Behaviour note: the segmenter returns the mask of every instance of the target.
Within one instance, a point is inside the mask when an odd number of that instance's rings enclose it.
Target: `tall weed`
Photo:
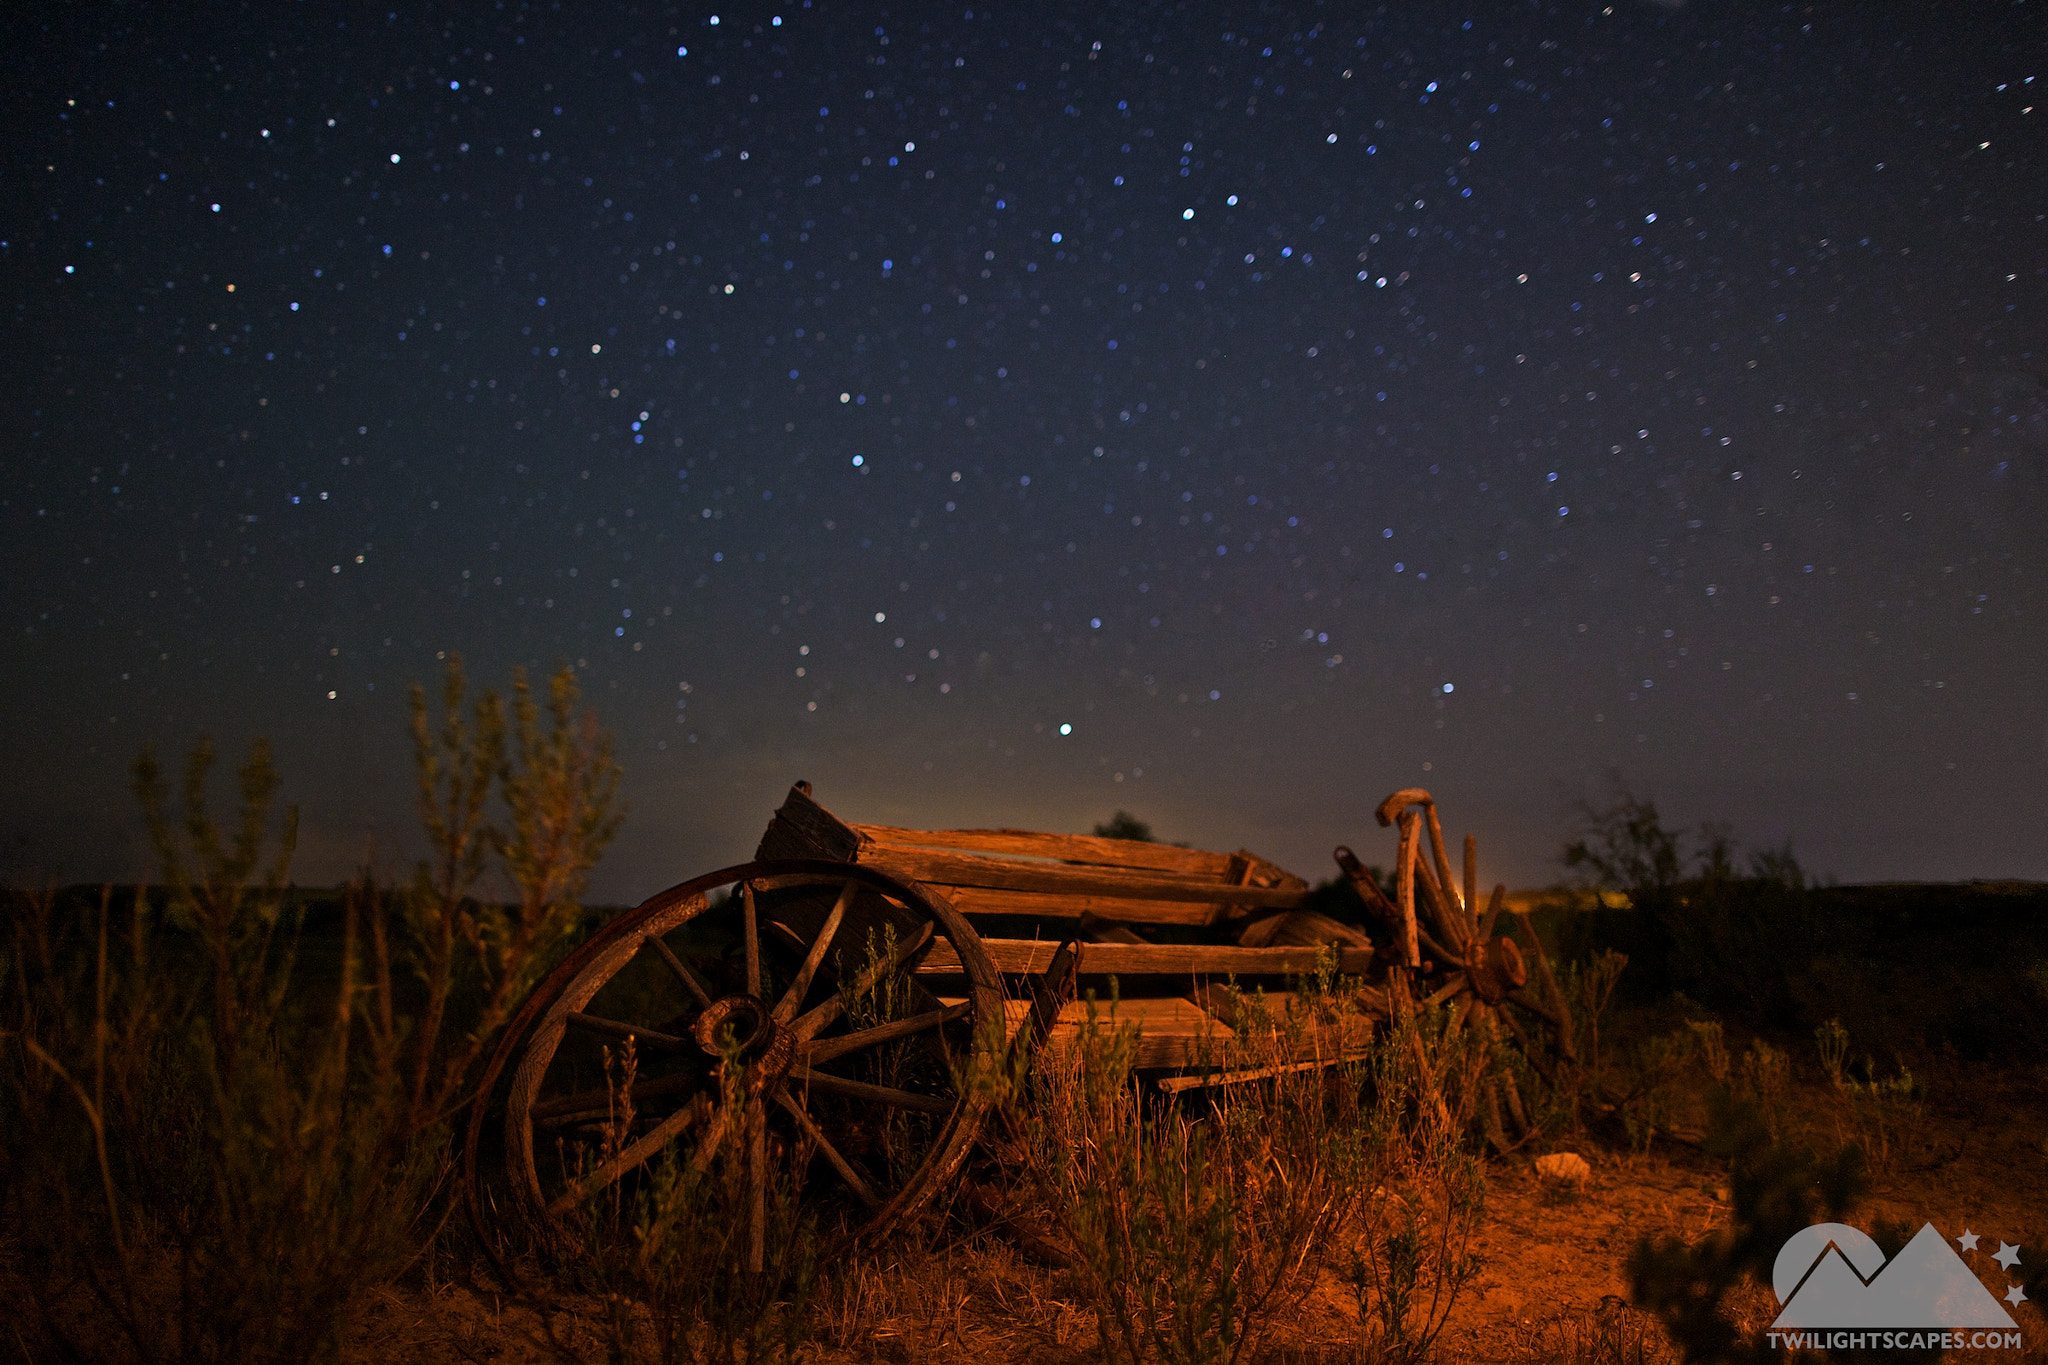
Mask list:
[[[1485,1053],[1447,1011],[1416,1016],[1397,1010],[1391,1037],[1368,1057],[1359,1106],[1349,1125],[1358,1200],[1355,1225],[1349,1230],[1344,1278],[1358,1312],[1361,1358],[1404,1365],[1430,1358],[1461,1293],[1484,1267],[1469,1247],[1485,1212],[1484,1167],[1466,1140],[1477,1086],[1457,1084],[1457,1077],[1476,1078]]]
[[[278,809],[279,774],[261,741],[236,773],[238,800],[229,819],[216,819],[207,800],[215,750],[202,740],[187,760],[175,801],[156,757],[145,749],[135,768],[135,792],[164,872],[157,896],[102,894],[96,915],[69,896],[8,894],[0,950],[0,1308],[36,1355],[63,1359],[266,1362],[332,1358],[368,1293],[433,1250],[452,1173],[446,1122],[469,1098],[473,1065],[521,995],[567,944],[590,870],[618,823],[611,742],[578,707],[573,673],[557,672],[540,702],[515,672],[510,720],[491,693],[468,705],[458,659],[445,680],[439,725],[416,690],[412,731],[429,856],[401,895],[359,877],[342,897],[339,954],[325,925],[314,970],[299,963],[308,901],[288,888],[297,811]],[[513,892],[509,906],[478,899],[474,889],[494,861]]]
[[[757,1362],[787,1357],[813,1333],[820,1239],[815,1220],[802,1209],[796,1195],[810,1152],[767,1142],[767,1219],[763,1270],[746,1269],[750,1194],[747,1143],[729,1139],[706,1167],[697,1167],[676,1143],[635,1188],[613,1181],[593,1196],[585,1211],[585,1244],[566,1272],[595,1291],[603,1305],[607,1356],[618,1365]],[[630,1142],[634,1118],[630,1097],[637,1062],[630,1043],[617,1062],[606,1048],[605,1071],[613,1103],[594,1161],[605,1161]],[[721,1106],[733,1113],[744,1108],[743,1064],[729,1056],[720,1070]]]
[[[1105,1362],[1233,1362],[1254,1357],[1277,1318],[1311,1292],[1326,1268],[1348,1277],[1359,1312],[1360,1349],[1381,1357],[1419,1359],[1430,1350],[1458,1295],[1478,1268],[1468,1248],[1483,1206],[1483,1171],[1466,1146],[1484,1084],[1485,1052],[1448,1010],[1407,1018],[1386,1038],[1363,1046],[1348,985],[1325,978],[1286,998],[1234,995],[1235,1036],[1215,1056],[1219,1069],[1240,1079],[1175,1099],[1152,1092],[1132,1072],[1137,1032],[1094,1008],[1069,1046],[1041,1053],[1003,1143],[1003,1162],[1024,1174],[1067,1262],[1073,1289],[1095,1314],[1098,1351]],[[1345,1056],[1314,1057],[1318,1038],[1349,1037]]]
[[[191,754],[178,816],[168,814],[160,773],[147,753],[137,767],[137,785],[169,882],[161,916],[138,894],[119,925],[110,892],[90,925],[55,923],[55,897],[16,899],[7,926],[12,972],[5,1047],[5,1220],[21,1272],[6,1282],[12,1309],[46,1354],[65,1359],[276,1362],[331,1358],[368,1290],[396,1274],[414,1252],[423,1168],[403,1141],[395,1074],[351,1056],[359,904],[347,903],[340,984],[330,997],[306,1000],[291,990],[297,915],[283,893],[295,822],[289,814],[271,838],[277,776],[260,744],[239,772],[240,820],[228,836],[209,813],[205,794],[213,750],[203,743]]]

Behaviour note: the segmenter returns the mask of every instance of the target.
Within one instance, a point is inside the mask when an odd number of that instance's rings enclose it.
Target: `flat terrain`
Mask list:
[[[1626,1308],[1626,1259],[1639,1238],[1677,1235],[1691,1241],[1713,1236],[1730,1217],[1723,1168],[1684,1140],[1657,1139],[1640,1155],[1572,1141],[1554,1145],[1586,1156],[1593,1174],[1582,1190],[1561,1189],[1539,1178],[1526,1154],[1495,1161],[1490,1168],[1485,1218],[1474,1242],[1484,1268],[1457,1302],[1440,1342],[1440,1357],[1453,1362],[1671,1359],[1657,1331]],[[1999,1297],[2048,1262],[2048,1078],[1953,1065],[1926,1082],[1926,1098],[1888,1137],[1889,1158],[1872,1176],[1871,1193],[1849,1221],[1930,1222],[1951,1238],[1968,1228],[1982,1235],[1981,1249],[1964,1257]],[[822,1339],[807,1352],[820,1362],[955,1360],[1052,1363],[1098,1361],[1093,1318],[1072,1300],[1059,1273],[1031,1264],[998,1240],[941,1231],[931,1247],[897,1249],[870,1263],[843,1268],[824,1296]],[[388,1291],[349,1354],[357,1362],[604,1360],[594,1327],[594,1303],[541,1295],[520,1301],[454,1284]],[[1332,1279],[1276,1327],[1260,1358],[1273,1361],[1329,1362],[1356,1358],[1357,1321],[1348,1293]],[[1782,1128],[1819,1146],[1858,1137],[1873,1140],[1843,1096],[1809,1078],[1784,1098]],[[2048,1359],[2048,1318],[2030,1301],[2013,1311],[2028,1341],[2020,1359]],[[1739,1304],[1745,1325],[1761,1327],[1776,1310],[1768,1290],[1758,1289]],[[2021,1262],[2010,1275],[1990,1259],[2001,1241],[2020,1247]],[[2048,1276],[2034,1280],[2048,1300]]]

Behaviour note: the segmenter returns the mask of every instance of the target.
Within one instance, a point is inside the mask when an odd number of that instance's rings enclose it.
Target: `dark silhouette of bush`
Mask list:
[[[1838,1019],[1881,1059],[1928,1048],[1968,1057],[2038,1058],[2048,1051],[2048,886],[2020,883],[1840,887],[1812,885],[1789,846],[1754,851],[1741,871],[1727,826],[1704,825],[1695,834],[1665,826],[1654,803],[1621,787],[1606,805],[1579,803],[1579,828],[1561,858],[1581,879],[1576,905],[1545,914],[1544,927],[1567,961],[1614,949],[1630,959],[1621,995],[1634,1005],[1666,1000],[1674,993],[1756,1029],[1803,1038],[1828,1019]]]
[[[1772,1346],[1758,1325],[1739,1322],[1731,1299],[1747,1285],[1770,1285],[1775,1258],[1788,1237],[1814,1223],[1839,1220],[1865,1191],[1861,1152],[1849,1146],[1824,1159],[1806,1149],[1774,1140],[1759,1110],[1723,1088],[1715,1093],[1707,1150],[1729,1163],[1732,1216],[1726,1229],[1691,1246],[1679,1238],[1639,1241],[1627,1267],[1633,1304],[1661,1321],[1686,1362],[1762,1362],[1783,1360],[1783,1350]]]

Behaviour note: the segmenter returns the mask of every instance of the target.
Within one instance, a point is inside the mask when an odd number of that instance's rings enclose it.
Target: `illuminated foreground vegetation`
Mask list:
[[[617,764],[565,670],[538,694],[517,677],[508,700],[469,694],[457,663],[436,699],[415,693],[413,736],[427,858],[395,886],[365,873],[336,894],[290,888],[294,822],[262,744],[240,766],[235,814],[224,823],[208,805],[211,747],[192,751],[174,796],[151,755],[137,762],[135,786],[163,867],[155,887],[10,892],[0,957],[0,1349],[27,1360],[290,1361],[378,1357],[367,1327],[378,1295],[462,1284],[526,1312],[518,1347],[537,1358],[616,1360],[919,1359],[931,1354],[1145,1361],[1423,1361],[1445,1353],[1448,1327],[1487,1267],[1476,1251],[1494,1180],[1549,1147],[1620,1160],[1661,1148],[1708,1154],[1726,1174],[1729,1216],[1706,1238],[1641,1241],[1629,1263],[1634,1302],[1546,1318],[1489,1348],[1517,1360],[1730,1359],[1752,1353],[1758,1287],[1784,1235],[1944,1156],[1928,1110],[1928,1077],[1994,1051],[2007,1068],[2039,1067],[2048,1018],[2048,957],[2038,889],[1900,892],[1809,888],[1787,853],[1737,873],[1726,838],[1709,834],[1691,859],[1645,801],[1590,809],[1565,859],[1614,894],[1544,911],[1554,941],[1570,945],[1560,987],[1579,1045],[1482,1037],[1446,1008],[1407,1013],[1368,1048],[1330,1067],[1164,1097],[1133,1074],[1132,1034],[1106,999],[1074,1047],[971,1078],[999,1108],[958,1197],[874,1247],[832,1248],[799,1196],[801,1152],[779,1152],[764,1270],[742,1270],[737,1157],[695,1171],[671,1159],[591,1200],[567,1249],[472,1233],[460,1214],[453,1135],[497,1035],[534,981],[603,919],[580,904],[587,877],[617,825]],[[1348,983],[1326,970],[1282,998],[1246,997],[1226,1065],[1246,1071],[1299,1055],[1304,1022],[1346,1013]],[[1030,1298],[1007,1312],[1042,1329],[1024,1356],[1004,1355],[966,1324],[974,1296]],[[1529,1137],[1510,1145],[1487,1120],[1485,1098],[1504,1074],[1526,1100]],[[1968,903],[1996,956],[1965,954],[1927,906]],[[622,1145],[631,1117],[623,1099],[587,1160]],[[629,1046],[606,1057],[622,1098],[637,1062]],[[1877,1226],[1888,1250],[1913,1228]]]

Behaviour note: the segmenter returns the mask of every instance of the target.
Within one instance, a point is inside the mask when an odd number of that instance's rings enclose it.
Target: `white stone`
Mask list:
[[[1537,1157],[1534,1164],[1540,1178],[1560,1184],[1580,1187],[1590,1179],[1591,1169],[1587,1161],[1580,1155],[1570,1152],[1560,1152]]]

